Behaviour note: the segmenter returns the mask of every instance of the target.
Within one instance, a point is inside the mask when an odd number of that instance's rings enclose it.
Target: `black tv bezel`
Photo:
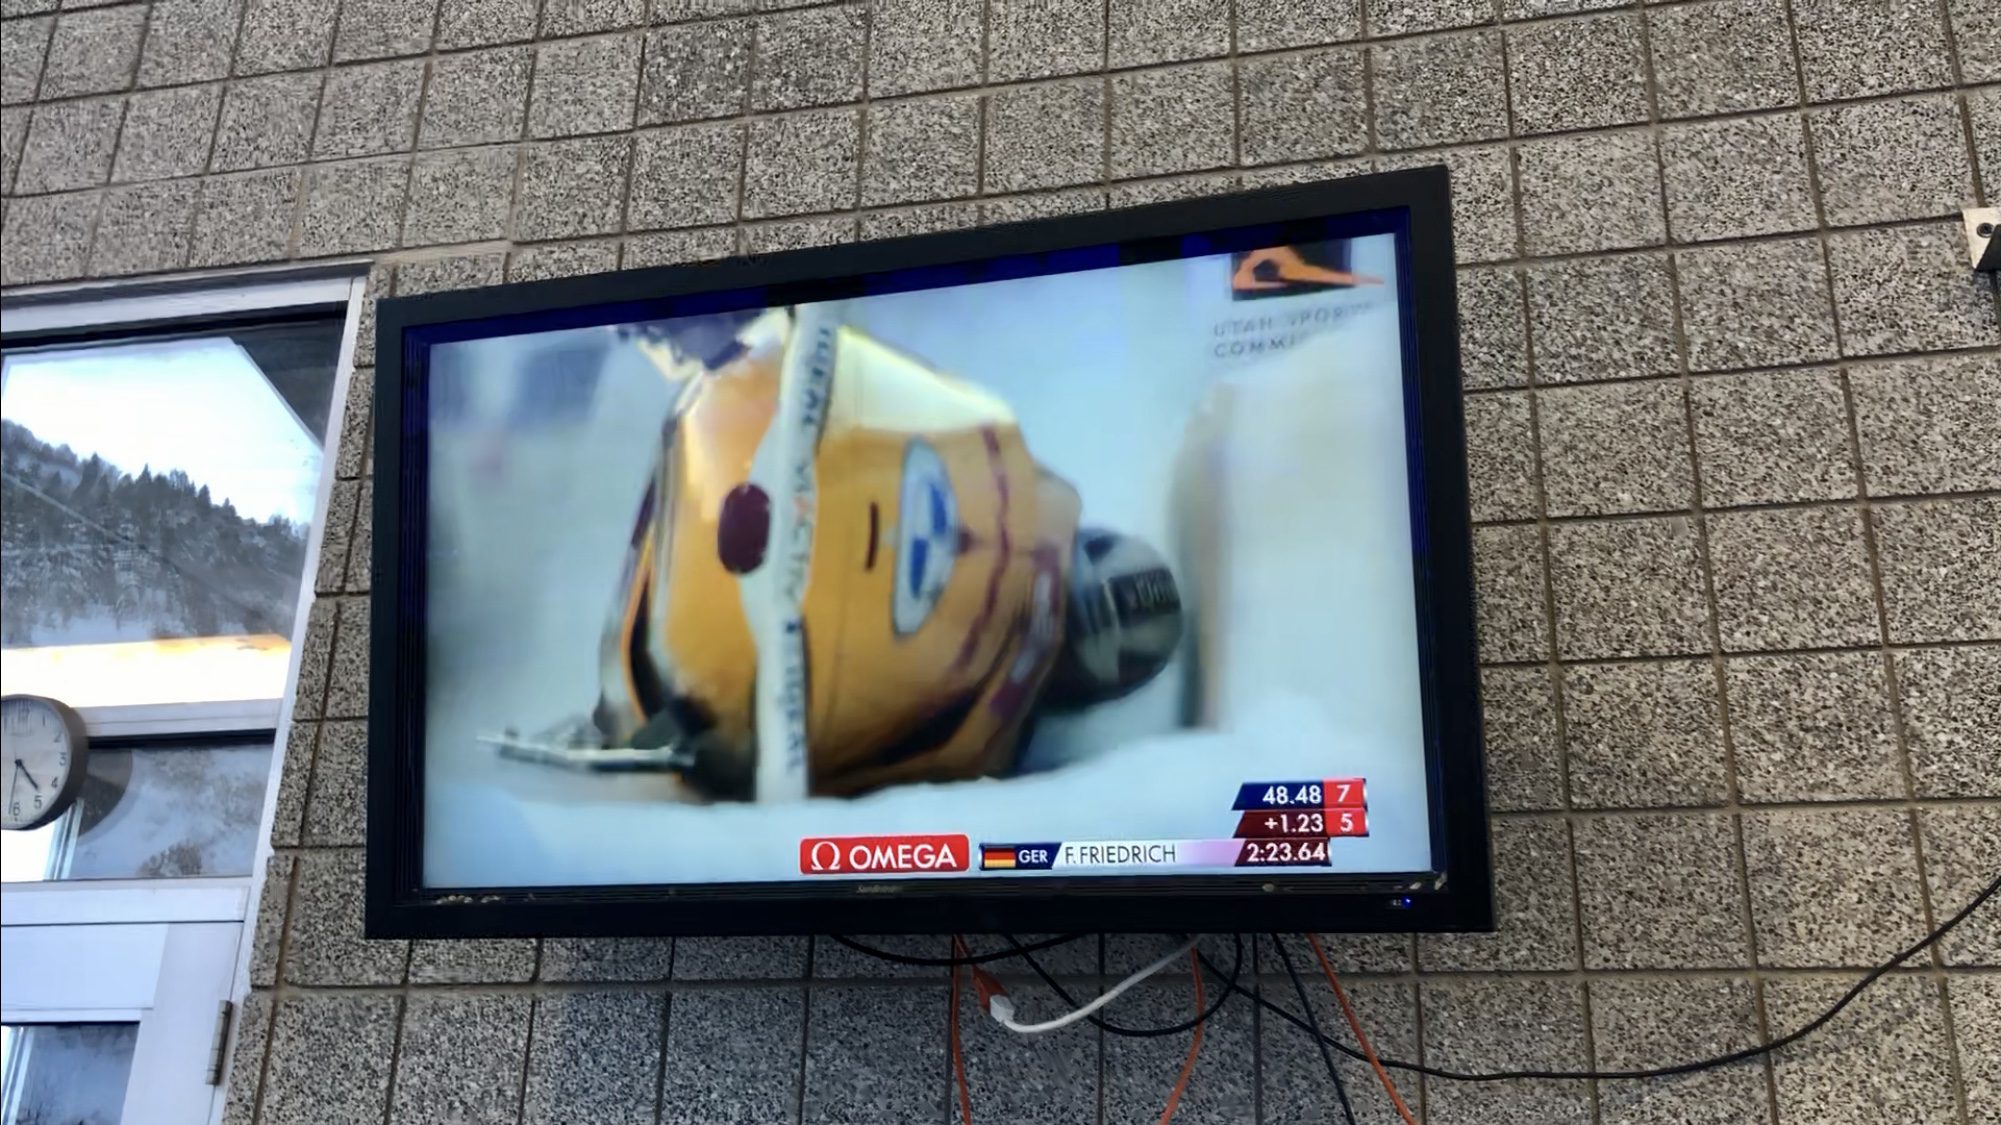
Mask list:
[[[1446,169],[1432,167],[890,240],[381,300],[376,317],[374,526],[365,928],[368,936],[388,938],[995,932],[1475,931],[1493,928],[1493,900],[1481,735],[1451,213]],[[1135,261],[1180,256],[1171,247],[1223,232],[1304,233],[1331,220],[1367,220],[1386,215],[1403,239],[1407,416],[1417,448],[1411,463],[1424,723],[1436,871],[1354,875],[1190,876],[1162,875],[711,884],[425,888],[422,883],[426,495],[425,348],[431,342],[489,334],[467,328],[474,322],[527,317],[546,327],[610,323],[689,311],[785,303],[851,294],[885,274],[946,267],[962,270],[1037,256],[1115,248]]]

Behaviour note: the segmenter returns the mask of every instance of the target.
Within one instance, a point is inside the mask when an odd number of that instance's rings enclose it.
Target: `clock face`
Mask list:
[[[83,778],[85,748],[81,723],[69,709],[53,701],[33,696],[10,696],[0,700],[0,829],[26,829],[38,827],[59,817],[73,801]]]

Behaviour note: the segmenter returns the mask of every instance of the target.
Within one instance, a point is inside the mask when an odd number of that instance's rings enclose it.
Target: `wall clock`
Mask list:
[[[8,695],[0,699],[0,785],[0,827],[9,830],[36,829],[57,819],[75,802],[85,777],[89,742],[82,719],[74,710],[56,700],[32,695]]]

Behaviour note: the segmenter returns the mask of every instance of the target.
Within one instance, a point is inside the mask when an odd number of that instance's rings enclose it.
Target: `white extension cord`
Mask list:
[[[1091,1002],[1059,1017],[1039,1023],[1025,1024],[1015,1021],[1013,1001],[1003,992],[998,992],[987,999],[987,1009],[995,1021],[1012,1031],[1023,1034],[1042,1034],[1062,1028],[1083,1020],[1112,1001],[1131,988],[1189,953],[1196,945],[1192,937],[1188,942],[1123,979]]]

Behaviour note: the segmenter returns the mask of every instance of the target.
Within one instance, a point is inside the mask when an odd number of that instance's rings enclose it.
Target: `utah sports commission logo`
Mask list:
[[[1381,278],[1354,273],[1350,269],[1350,242],[1343,239],[1264,248],[1235,253],[1232,257],[1231,294],[1233,300],[1251,300],[1299,295],[1383,283]]]

